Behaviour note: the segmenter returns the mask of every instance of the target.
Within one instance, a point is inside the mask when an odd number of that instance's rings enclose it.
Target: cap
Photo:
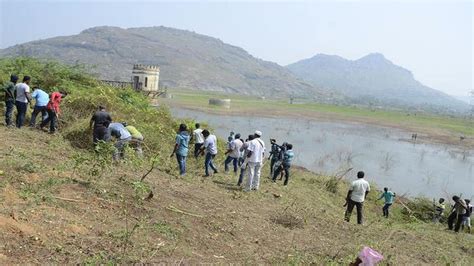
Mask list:
[[[256,130],[255,133],[255,135],[262,136],[262,132],[258,130]]]

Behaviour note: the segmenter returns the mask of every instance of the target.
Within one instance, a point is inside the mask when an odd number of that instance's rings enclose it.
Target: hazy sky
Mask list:
[[[190,1],[186,2],[142,1],[48,1],[37,0],[23,1],[0,0],[0,47],[4,48],[19,43],[61,35],[72,35],[92,26],[107,25],[127,27],[156,26],[160,25],[190,30],[218,38],[227,43],[242,47],[254,56],[284,65],[321,53],[338,55],[354,60],[373,52],[383,53],[389,60],[412,71],[417,79],[427,85],[454,95],[466,95],[473,87],[473,21],[474,5],[472,1],[355,1],[308,1],[304,2],[260,1]]]

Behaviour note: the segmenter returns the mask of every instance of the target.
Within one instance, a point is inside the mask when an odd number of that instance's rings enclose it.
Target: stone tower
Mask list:
[[[151,93],[159,92],[159,78],[160,70],[158,66],[148,65],[136,64],[133,66],[132,77],[132,85],[135,90]]]

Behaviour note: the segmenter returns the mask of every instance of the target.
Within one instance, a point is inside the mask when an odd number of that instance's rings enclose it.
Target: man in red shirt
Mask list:
[[[50,128],[49,132],[53,134],[54,132],[55,134],[57,120],[60,113],[60,105],[62,98],[66,97],[68,93],[64,92],[53,92],[50,96],[50,100],[47,106],[48,118],[41,123],[40,127],[42,128],[48,124],[49,122],[50,124]]]

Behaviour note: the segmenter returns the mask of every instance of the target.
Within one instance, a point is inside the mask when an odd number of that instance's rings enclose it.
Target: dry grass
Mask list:
[[[3,264],[48,263],[58,264],[101,263],[187,263],[297,264],[322,263],[347,264],[364,245],[370,246],[384,254],[386,264],[446,264],[473,265],[474,243],[471,235],[447,233],[442,227],[421,223],[406,222],[401,219],[401,207],[395,205],[392,220],[381,219],[381,206],[375,204],[372,197],[366,207],[367,221],[365,227],[342,221],[344,191],[340,189],[334,194],[327,191],[324,184],[329,180],[296,167],[289,188],[271,184],[267,179],[263,179],[261,192],[245,193],[235,188],[236,177],[218,174],[211,179],[200,178],[202,159],[197,163],[189,159],[189,175],[184,178],[177,178],[174,161],[161,161],[158,166],[159,170],[152,171],[143,183],[138,181],[147,169],[127,162],[111,167],[99,175],[88,172],[88,165],[77,165],[78,158],[92,156],[88,151],[78,151],[70,147],[68,142],[60,136],[52,136],[28,129],[16,130],[1,129],[0,137],[10,141],[0,143],[0,168],[3,172],[0,184],[0,260]],[[144,201],[150,189],[155,197]],[[170,210],[171,206],[195,216]],[[87,178],[88,182],[76,182]]]

